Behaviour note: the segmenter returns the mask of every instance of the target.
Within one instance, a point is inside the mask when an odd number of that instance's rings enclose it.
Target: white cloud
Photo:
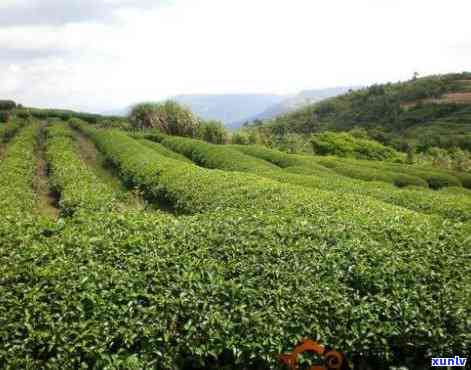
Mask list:
[[[140,7],[129,8],[130,0],[99,6],[113,13],[114,21],[110,23],[106,14],[95,13],[94,22],[85,21],[32,25],[11,25],[0,30],[0,82],[0,94],[29,104],[99,110],[125,105],[139,100],[157,99],[180,93],[269,92],[282,93],[327,86],[368,84],[379,81],[392,81],[409,78],[415,70],[422,74],[469,70],[471,28],[467,26],[471,5],[468,0],[452,0],[447,3],[437,0],[394,1],[380,0],[288,0],[176,0],[172,6],[149,8],[150,0]],[[14,70],[4,68],[12,65]]]
[[[151,9],[157,5],[165,4],[170,0],[66,0],[17,0],[13,1],[9,0],[3,0],[0,4],[0,24],[5,26],[26,25],[59,25],[71,23],[96,21],[103,22],[113,20],[115,12],[121,9]]]

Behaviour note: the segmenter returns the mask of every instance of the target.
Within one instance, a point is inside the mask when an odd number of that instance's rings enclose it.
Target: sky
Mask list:
[[[125,107],[140,101],[157,100],[180,94],[209,93],[261,93],[292,94],[302,90],[338,86],[364,86],[379,82],[407,80],[416,72],[422,75],[471,70],[471,0],[163,0],[0,0],[0,99],[9,98],[28,106],[65,108],[93,112],[104,112]]]

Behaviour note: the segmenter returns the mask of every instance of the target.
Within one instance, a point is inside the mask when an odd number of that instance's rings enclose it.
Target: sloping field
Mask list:
[[[277,355],[289,351],[304,336],[332,346],[344,353],[355,369],[366,363],[371,368],[429,366],[431,354],[464,356],[471,345],[471,277],[469,261],[471,228],[467,213],[470,198],[459,176],[440,191],[429,190],[429,177],[416,173],[403,177],[416,187],[408,191],[393,185],[398,172],[391,167],[387,182],[354,179],[309,157],[292,156],[258,147],[212,146],[194,140],[161,137],[161,144],[137,140],[117,130],[101,130],[75,120],[71,126],[94,144],[113,169],[112,175],[167,212],[150,212],[120,206],[119,192],[84,161],[72,129],[60,124],[49,124],[46,129],[45,156],[49,170],[47,179],[58,194],[61,213],[59,220],[45,218],[39,211],[33,184],[38,123],[29,123],[7,144],[0,168],[0,338],[0,362],[8,368],[211,369],[259,369],[280,368]]]

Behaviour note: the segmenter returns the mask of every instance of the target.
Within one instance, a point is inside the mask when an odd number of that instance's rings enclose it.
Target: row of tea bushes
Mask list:
[[[4,212],[7,217],[23,213],[31,213],[35,208],[37,199],[33,191],[33,184],[36,171],[36,158],[35,153],[39,128],[36,123],[25,128],[10,142],[5,151],[3,159],[0,165],[0,209]]]
[[[336,172],[344,176],[367,181],[380,181],[393,184],[398,187],[413,186],[417,186],[428,187],[428,183],[423,179],[419,177],[398,172],[391,171],[384,168],[369,167],[353,164],[337,158],[329,157],[316,157],[316,162],[322,165],[332,169]]]
[[[318,175],[314,176],[295,176],[286,174],[274,173],[264,175],[282,182],[287,182],[303,186],[323,189],[362,194],[393,204],[424,213],[438,214],[444,217],[460,221],[471,221],[471,199],[465,196],[470,194],[468,190],[461,187],[451,187],[449,192],[447,186],[439,193],[423,188],[428,186],[426,181],[418,177],[414,177],[402,184],[413,183],[402,190],[385,182],[371,181],[367,182],[330,173],[321,172],[322,170],[310,166],[319,166],[312,157],[288,154],[259,146],[248,146],[238,145],[233,147],[247,154],[264,159],[280,166],[286,171],[300,175]],[[353,161],[357,166],[361,165],[363,169],[372,179],[379,170],[368,167],[368,163],[375,165],[380,169],[384,162],[360,161]],[[394,164],[384,163],[388,167],[400,170],[403,166]],[[396,173],[393,177],[389,178],[390,182],[399,179],[401,175]],[[411,192],[411,186],[415,186],[421,193]]]
[[[288,172],[310,175],[327,175],[331,176],[335,173],[347,177],[370,181],[381,181],[393,184],[399,187],[412,186],[430,187],[436,189],[448,186],[471,186],[471,175],[454,171],[439,170],[435,168],[428,169],[409,165],[389,162],[342,159],[331,157],[320,157],[288,154],[275,150],[256,145],[227,145],[223,147],[235,149],[243,153],[272,163]],[[165,140],[158,137],[159,141]]]
[[[439,170],[440,173],[444,173],[445,174],[450,175],[458,179],[461,183],[463,187],[467,189],[471,189],[471,173],[467,172],[462,172],[451,170],[445,169],[441,169],[443,168],[437,169],[436,167],[430,166],[418,166],[420,167],[416,167],[421,171],[421,173],[425,172],[430,171],[433,173],[435,173]]]
[[[384,182],[366,182],[338,175],[316,164],[312,158],[303,156],[295,156],[256,146],[220,146],[186,138],[172,137],[161,142],[170,148],[186,155],[191,158],[199,158],[197,163],[208,164],[222,170],[237,170],[257,174],[280,182],[308,187],[369,196],[382,201],[427,214],[437,214],[457,221],[471,221],[471,199],[464,196],[457,197],[435,192],[427,189],[427,183],[421,178],[396,173],[389,175],[387,171],[382,171],[364,167],[359,169],[373,180],[375,176],[391,182],[398,182],[402,179],[401,185],[411,184],[422,187],[424,192],[420,194],[404,189],[403,190]],[[234,149],[281,167],[285,170],[261,168],[260,162],[252,166],[253,161],[248,160],[246,156],[233,156]]]
[[[266,190],[261,186],[257,186],[255,182],[265,182],[273,184],[272,181],[248,174],[227,172],[207,169],[162,155],[156,151],[141,144],[136,140],[121,132],[113,130],[99,130],[82,123],[74,122],[72,124],[91,138],[99,149],[118,170],[123,180],[131,186],[139,187],[148,199],[160,202],[170,206],[178,213],[194,213],[223,208],[251,206],[252,199],[257,197],[255,193],[265,194]],[[281,198],[281,188],[272,196]]]
[[[147,129],[149,130],[141,131],[134,131],[128,132],[129,135],[137,139],[147,139],[147,140],[155,142],[160,143],[165,139],[169,137],[169,136],[161,132],[160,130],[156,129]]]
[[[93,124],[97,123],[103,116],[96,114],[87,113],[71,111],[70,110],[52,109],[27,108],[28,114],[34,117],[39,120],[58,119],[65,121],[72,119],[79,119],[87,122]]]
[[[250,156],[262,159],[274,164],[288,172],[299,173],[306,175],[329,176],[335,176],[335,172],[326,167],[320,165],[313,161],[312,159],[305,156],[285,153],[272,149],[257,145],[229,145],[229,147],[233,148]]]
[[[269,171],[279,170],[278,167],[264,160],[252,157],[233,149],[230,146],[211,144],[200,140],[173,136],[168,136],[160,143],[175,152],[182,154],[197,164],[206,168],[221,169],[231,171],[235,171],[261,173]]]
[[[460,186],[471,187],[471,174],[447,171],[435,169],[428,169],[417,166],[394,163],[357,160],[349,159],[338,159],[337,162],[341,162],[343,165],[348,164],[346,165],[360,166],[369,169],[376,169],[380,171],[396,171],[411,176],[419,177],[427,182],[428,186],[433,189],[438,189],[449,186]]]
[[[289,183],[309,188],[331,190],[337,193],[345,193],[356,194],[373,198],[381,201],[425,214],[435,214],[456,221],[463,222],[467,222],[471,221],[471,202],[470,193],[465,191],[468,189],[452,187],[448,189],[461,189],[461,191],[435,191],[426,189],[422,187],[408,187],[400,189],[392,185],[383,182],[375,181],[367,182],[354,179],[348,179],[335,176],[308,176],[300,174],[286,173],[272,173],[263,175],[283,183]]]
[[[159,154],[164,156],[167,157],[178,160],[188,163],[192,163],[191,160],[184,156],[167,148],[159,143],[145,139],[138,139],[139,143],[155,151]]]
[[[340,174],[349,177],[371,181],[381,181],[392,183],[397,186],[429,186],[434,189],[449,186],[468,186],[471,182],[471,175],[467,174],[433,169],[423,169],[419,167],[402,164],[387,162],[346,159],[340,159],[332,157],[311,157],[296,155],[291,155],[274,150],[255,145],[251,146],[237,145],[233,145],[232,147],[247,154],[272,162],[285,169],[289,169],[293,167],[301,167],[301,171],[305,174],[310,174],[309,169],[317,165],[316,169],[321,170],[327,168],[331,168]]]
[[[428,187],[427,182],[418,177],[412,176],[386,170],[375,170],[360,166],[345,165],[345,163],[333,158],[317,157],[310,157],[299,155],[292,155],[255,145],[249,146],[238,145],[233,147],[240,151],[258,158],[262,158],[270,162],[275,163],[289,172],[298,173],[308,175],[326,175],[333,176],[332,171],[347,177],[370,181],[381,181],[393,184],[399,187],[411,185]],[[325,172],[332,169],[331,173]]]
[[[334,172],[326,168],[331,168],[345,176],[372,181],[382,181],[401,186],[411,185],[427,187],[427,183],[420,178],[396,173],[346,165],[333,159],[329,160],[323,158],[319,159],[324,166],[318,164],[312,159],[301,156],[293,156],[273,150],[255,146],[245,146],[241,145],[225,146],[210,144],[192,139],[177,137],[170,137],[163,140],[162,144],[179,153],[183,154],[197,164],[207,168],[215,168],[223,170],[249,172],[274,177],[279,181],[290,177],[282,174],[278,171],[280,167],[289,172],[306,175],[325,176],[334,176]],[[268,166],[270,163],[275,166]],[[296,177],[292,176],[295,181]]]
[[[38,209],[38,197],[32,187],[35,181],[37,162],[36,153],[39,126],[36,122],[22,129],[6,147],[0,166],[0,260],[0,282],[3,275],[3,270],[9,267],[8,258],[2,259],[11,249],[22,248],[23,242],[29,239],[36,240],[43,231],[38,225],[44,225]],[[3,313],[0,306],[0,318]],[[4,342],[0,336],[0,342]]]
[[[460,187],[446,187],[441,189],[440,188],[440,193],[450,194],[459,195],[466,195],[471,196],[471,189]]]
[[[118,203],[118,199],[117,195],[108,185],[101,181],[79,156],[76,144],[72,135],[71,129],[62,124],[52,124],[47,129],[47,135],[45,156],[50,170],[50,180],[53,191],[60,195],[59,205],[61,210],[62,215],[67,216],[73,215],[78,209],[99,210],[110,210],[116,207]]]

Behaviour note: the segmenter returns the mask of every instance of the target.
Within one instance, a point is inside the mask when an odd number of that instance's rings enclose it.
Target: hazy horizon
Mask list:
[[[445,4],[439,1],[411,1],[362,0],[354,2],[338,0],[323,0],[315,2],[304,0],[279,1],[217,0],[132,1],[128,0],[3,0],[0,7],[0,98],[11,98],[29,106],[52,107],[98,112],[122,108],[139,101],[154,101],[177,95],[206,94],[265,94],[292,95],[304,90],[344,86],[360,86],[410,79],[415,71],[423,75],[469,70],[471,55],[471,27],[465,27],[471,4],[463,0],[455,0]]]

